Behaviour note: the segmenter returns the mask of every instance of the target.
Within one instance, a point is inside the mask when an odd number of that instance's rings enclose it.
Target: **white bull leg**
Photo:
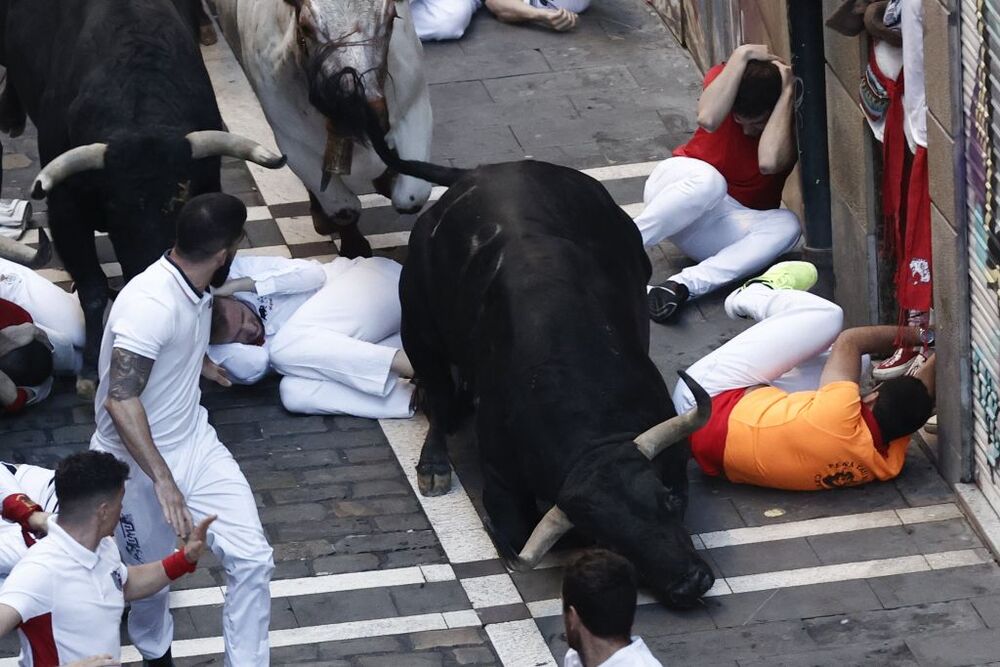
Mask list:
[[[405,159],[426,161],[430,159],[433,128],[433,118],[428,86],[423,67],[423,48],[413,26],[408,2],[397,2],[398,16],[395,20],[388,53],[388,76],[385,89],[390,126],[387,142]],[[392,203],[398,210],[407,211],[419,209],[428,200],[431,190],[431,184],[412,177],[399,175],[392,188]]]

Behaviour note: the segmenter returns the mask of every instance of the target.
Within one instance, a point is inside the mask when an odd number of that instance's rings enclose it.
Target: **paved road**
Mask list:
[[[565,650],[557,601],[561,558],[550,558],[535,572],[511,575],[501,565],[476,513],[478,478],[474,453],[462,448],[454,456],[461,483],[446,497],[425,500],[413,491],[413,466],[425,428],[423,420],[389,421],[292,416],[279,407],[275,381],[248,388],[206,389],[204,401],[223,441],[229,445],[251,482],[278,563],[272,591],[272,643],[274,664],[355,665],[544,665],[559,662]],[[731,665],[959,665],[988,663],[1000,654],[1000,572],[954,504],[953,495],[916,446],[896,482],[823,494],[796,494],[733,486],[693,471],[688,524],[720,579],[702,607],[675,613],[643,599],[635,627],[666,664]],[[425,47],[436,122],[435,159],[465,165],[530,156],[590,170],[631,213],[637,210],[646,173],[692,130],[699,75],[686,54],[640,0],[605,0],[594,7],[571,36],[502,25],[481,13],[463,41]],[[251,207],[247,252],[318,258],[336,252],[332,243],[312,233],[304,191],[286,171],[271,173],[227,160],[222,183]],[[54,398],[21,417],[0,421],[0,458],[46,465],[85,447],[93,428],[93,407],[78,402],[66,381]],[[181,581],[172,601],[178,623],[174,654],[182,665],[220,664],[222,573],[214,564]],[[654,326],[651,354],[667,378],[745,326],[724,318],[719,297],[699,301],[669,327]],[[262,139],[267,128],[229,52],[220,44],[204,52],[230,128]],[[402,259],[411,219],[373,201],[362,222],[381,253]],[[37,170],[37,154],[32,133],[6,142],[4,196],[22,195]],[[664,279],[682,259],[667,243],[651,251],[657,279]],[[118,270],[106,239],[97,239],[109,275]],[[55,262],[45,275],[62,284],[67,278]],[[0,655],[13,655],[17,648],[7,640]]]

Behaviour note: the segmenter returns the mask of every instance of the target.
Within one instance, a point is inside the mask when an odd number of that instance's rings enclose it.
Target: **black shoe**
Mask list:
[[[143,661],[143,667],[174,667],[171,651],[169,648],[166,653],[159,658]]]
[[[689,299],[689,290],[685,285],[669,280],[661,284],[653,286],[647,294],[649,317],[657,323],[664,323],[672,317],[680,306]]]

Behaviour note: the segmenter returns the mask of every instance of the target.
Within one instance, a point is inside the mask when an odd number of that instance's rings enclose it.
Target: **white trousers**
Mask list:
[[[460,39],[468,27],[474,14],[483,5],[482,0],[410,0],[410,10],[416,34],[423,41],[450,40]],[[576,13],[581,13],[589,7],[591,0],[552,0],[547,4],[539,0],[529,0],[532,6],[543,8],[563,8]]]
[[[223,630],[225,646],[225,665],[235,667],[255,667],[269,664],[268,632],[271,606],[269,584],[274,567],[271,549],[263,532],[252,491],[237,463],[210,426],[206,426],[189,445],[161,452],[196,522],[214,514],[218,516],[209,529],[208,546],[220,560],[226,573],[227,590],[223,613]],[[131,472],[126,487],[121,520],[115,535],[126,566],[160,561],[178,547],[178,540],[165,519],[151,481],[132,458],[119,452],[112,452],[131,466]],[[145,659],[160,657],[169,649],[173,638],[173,620],[169,608],[169,587],[148,598],[132,602],[128,622],[129,636]]]
[[[279,385],[282,404],[290,411],[312,414],[348,414],[365,417],[407,417],[413,414],[409,406],[412,386],[390,370],[393,359],[402,346],[399,337],[401,315],[398,288],[401,265],[385,257],[349,260],[339,258],[324,266],[327,276],[325,285],[296,311],[269,342],[270,363],[277,372],[285,376]]]
[[[727,183],[719,171],[705,161],[684,157],[670,157],[656,167],[644,186],[644,209],[634,220],[647,247],[668,239],[689,257],[698,261],[695,265],[687,267],[669,279],[687,287],[692,297],[701,296],[730,282],[752,274],[767,266],[780,255],[791,250],[799,240],[801,230],[797,216],[790,211],[783,209],[761,211],[745,207],[727,194]]]
[[[76,294],[67,292],[28,268],[0,258],[0,298],[13,302],[28,311],[35,323],[45,331],[53,345],[53,364],[56,372],[76,374],[82,365],[82,350],[85,340],[85,328],[83,312]]]
[[[794,290],[775,290],[761,284],[753,284],[727,299],[726,307],[731,316],[745,317],[757,320],[756,324],[695,363],[686,372],[713,397],[725,391],[759,385],[771,385],[788,392],[812,390],[817,389],[829,348],[841,331],[844,314],[839,306],[811,293]],[[673,401],[678,414],[685,412],[696,405],[693,396],[684,383],[679,381],[673,393]]]

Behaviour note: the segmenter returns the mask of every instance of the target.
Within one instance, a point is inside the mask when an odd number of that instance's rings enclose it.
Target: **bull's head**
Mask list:
[[[93,204],[101,207],[126,277],[148,266],[174,241],[174,218],[187,199],[218,183],[218,164],[202,158],[229,156],[251,161],[269,168],[276,168],[284,165],[284,158],[245,138],[223,131],[200,131],[178,136],[165,136],[153,130],[142,135],[131,133],[112,136],[107,143],[97,143],[75,147],[50,160],[39,173],[32,186],[32,196],[37,199],[45,197],[62,184],[73,178],[91,178],[87,185],[102,188],[103,193]],[[5,256],[4,246],[0,244],[0,256]]]
[[[682,372],[681,376],[696,398],[697,407],[688,413],[670,419],[637,436],[633,443],[605,447],[584,462],[575,466],[564,482],[556,505],[543,517],[518,556],[515,567],[526,569],[533,567],[561,536],[575,526],[601,544],[620,553],[633,562],[644,581],[665,603],[677,607],[689,607],[714,584],[714,574],[697,552],[682,520],[686,502],[686,454],[681,450],[670,450],[671,446],[685,441],[688,436],[707,422],[711,412],[711,401],[705,391]],[[666,485],[650,461],[660,455],[676,458],[669,467],[673,477]]]
[[[298,55],[306,71],[310,101],[328,120],[328,133],[322,182],[324,190],[331,174],[350,174],[353,141],[366,143],[369,132],[376,131],[384,134],[389,127],[384,86],[387,73],[388,49],[396,13],[395,0],[286,0],[296,11]]]

